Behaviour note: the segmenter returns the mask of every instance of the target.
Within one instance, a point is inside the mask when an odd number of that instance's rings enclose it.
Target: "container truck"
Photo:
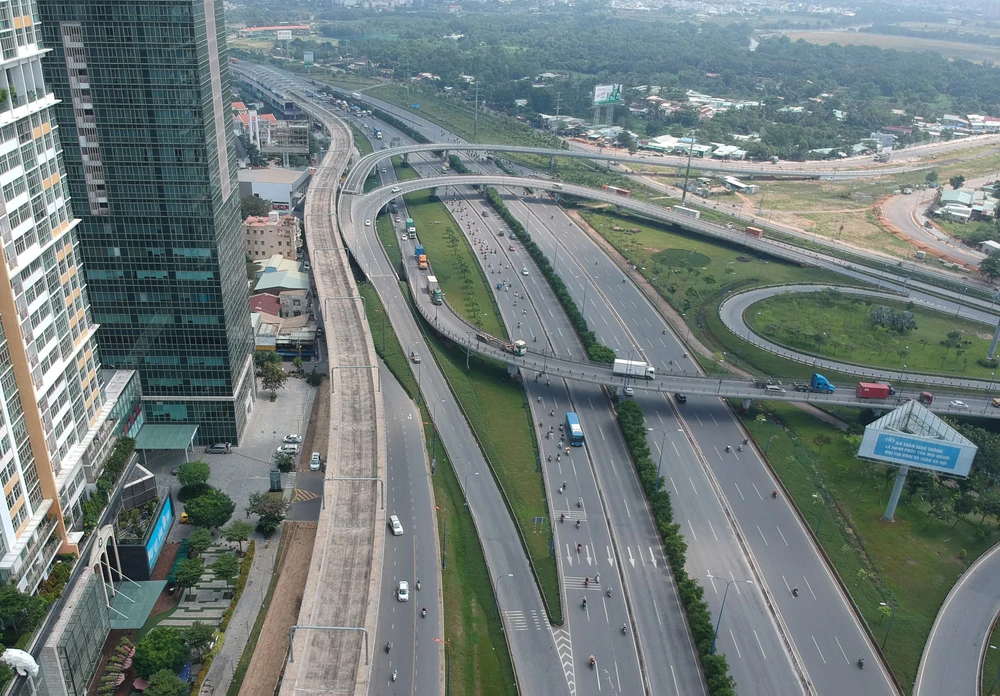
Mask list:
[[[864,399],[884,399],[890,397],[890,389],[889,385],[879,383],[865,382],[859,382],[856,387],[856,397]]]
[[[746,229],[746,234],[751,237],[759,239],[763,238],[764,233],[763,229],[755,227],[749,226]]]
[[[435,276],[427,276],[427,288],[433,304],[438,305],[443,304],[443,295],[438,282]]]
[[[656,378],[655,368],[645,362],[617,359],[613,363],[613,374],[617,376],[623,376],[641,378],[649,380]]]
[[[414,222],[411,218],[406,218],[405,222],[406,226],[406,231],[409,233],[415,233],[416,231],[415,227]]]
[[[418,270],[427,270],[428,266],[427,256],[424,254],[420,254],[417,260],[418,262]]]
[[[415,257],[418,258],[423,255],[425,255],[425,250],[422,244],[417,244],[415,248]]]
[[[810,391],[821,393],[833,393],[836,387],[823,376],[818,373],[814,373],[811,378],[810,383]]]
[[[701,211],[694,209],[676,205],[672,206],[672,210],[677,213],[688,217],[696,219],[700,219]]]
[[[480,332],[476,334],[478,341],[487,343],[498,347],[502,350],[520,356],[526,355],[526,342],[522,340],[517,340],[513,342],[509,342],[484,332]]]

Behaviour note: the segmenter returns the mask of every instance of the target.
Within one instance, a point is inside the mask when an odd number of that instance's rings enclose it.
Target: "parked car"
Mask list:
[[[407,581],[399,581],[396,592],[398,601],[403,602],[408,601],[409,597],[409,585]]]
[[[283,444],[276,449],[277,454],[289,454],[293,455],[298,454],[300,448],[298,444]]]
[[[321,467],[321,456],[319,452],[313,452],[311,456],[310,463],[310,471],[319,471]]]
[[[397,515],[391,515],[389,518],[389,524],[391,528],[393,535],[400,536],[404,534],[403,528]]]
[[[288,444],[298,444],[302,442],[302,437],[297,434],[289,434],[283,438],[282,442]]]
[[[226,443],[216,443],[206,447],[204,451],[209,454],[227,454],[231,453],[231,447]]]

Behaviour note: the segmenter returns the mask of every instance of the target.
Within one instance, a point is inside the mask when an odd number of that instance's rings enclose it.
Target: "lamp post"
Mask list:
[[[886,633],[884,637],[881,645],[881,649],[884,650],[886,643],[888,637],[892,627],[895,613],[897,606],[891,603],[883,602],[879,602],[880,606],[886,606],[891,608],[890,618]]]
[[[436,421],[436,406],[446,401],[446,399],[442,399],[432,404],[432,449],[431,470],[432,476],[435,472],[436,466],[436,434],[437,430]]]
[[[774,420],[769,420],[761,414],[757,419],[758,422],[765,423],[770,423],[769,432],[764,452],[765,456],[767,455],[773,433],[773,428],[775,424]]]
[[[499,592],[499,586],[500,580],[506,577],[513,578],[514,576],[513,572],[504,574],[498,575],[495,581],[495,611],[496,615],[499,615],[499,602],[498,598]]]
[[[715,580],[723,580],[726,584],[722,606],[721,606],[715,630],[711,647],[710,654],[714,654],[719,630],[721,624],[721,620],[730,586],[735,583],[743,583],[751,585],[754,584],[752,580],[727,579],[711,575],[708,575],[709,578]]]
[[[471,476],[479,476],[479,472],[471,472],[473,473],[466,474],[464,478],[463,488],[464,498],[464,505],[467,510],[468,507],[468,493],[467,495],[468,478]]]
[[[903,363],[903,368],[900,377],[900,386],[899,399],[902,400],[902,395],[905,388],[905,380],[907,365]]]
[[[822,523],[825,512],[827,506],[825,497],[815,493],[811,495],[813,498],[821,501],[823,506],[821,512],[818,522],[816,530],[816,536],[819,536]]]
[[[417,365],[418,389],[417,400],[418,407],[421,403],[421,384],[420,375],[421,371],[420,368],[421,364],[419,361]],[[410,347],[414,345],[420,341],[420,339],[416,339],[410,342],[407,347],[406,352],[410,353],[410,358],[412,362],[412,352],[410,352]]]
[[[660,477],[662,461],[663,451],[665,445],[666,431],[662,431],[662,436],[660,446],[655,483],[655,490],[659,491],[660,488],[661,476]],[[648,432],[655,432],[654,428],[648,428]]]

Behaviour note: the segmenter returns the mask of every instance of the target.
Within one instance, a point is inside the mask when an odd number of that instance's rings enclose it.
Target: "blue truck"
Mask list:
[[[810,387],[810,391],[820,393],[833,393],[836,387],[823,376],[818,373],[814,373],[811,378],[809,386]]]
[[[426,254],[425,253],[424,246],[423,248],[422,244],[417,244],[415,248],[415,257],[418,258],[422,255]]]

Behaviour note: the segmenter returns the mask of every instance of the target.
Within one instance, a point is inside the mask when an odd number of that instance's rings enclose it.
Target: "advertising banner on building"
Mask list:
[[[309,51],[303,53],[303,62],[305,66],[310,66],[314,65],[314,52]]]
[[[159,554],[165,542],[168,533],[174,518],[172,499],[166,496],[158,519],[146,545],[146,552],[150,571],[154,567]]]
[[[618,84],[600,85],[595,86],[594,93],[593,106],[599,106],[620,104],[622,100],[621,94],[622,90],[622,85]]]

